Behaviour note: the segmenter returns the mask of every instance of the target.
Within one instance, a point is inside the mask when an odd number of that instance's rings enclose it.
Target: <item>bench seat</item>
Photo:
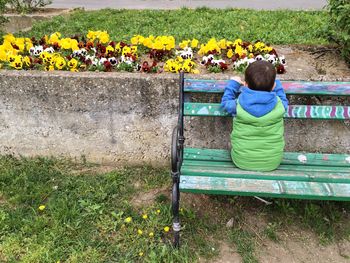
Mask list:
[[[182,166],[181,168],[180,191],[185,192],[215,194],[270,197],[327,200],[350,201],[350,155],[342,154],[334,154],[290,153],[286,152],[280,166],[277,170],[269,172],[262,172],[246,171],[236,168],[231,160],[230,154],[229,150],[215,149],[185,148]]]

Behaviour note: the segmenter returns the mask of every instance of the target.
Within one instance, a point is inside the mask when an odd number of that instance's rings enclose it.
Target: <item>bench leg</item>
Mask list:
[[[175,248],[179,248],[180,242],[180,229],[181,229],[179,217],[179,201],[180,197],[179,184],[178,180],[173,179],[172,200],[172,204],[173,222],[174,240],[174,244]]]

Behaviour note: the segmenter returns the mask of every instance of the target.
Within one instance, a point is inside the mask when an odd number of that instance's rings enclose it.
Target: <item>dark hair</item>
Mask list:
[[[262,61],[256,61],[250,64],[247,68],[245,72],[245,80],[249,88],[253,90],[265,91],[270,92],[273,88],[276,76],[276,70],[275,68],[270,62],[261,60]]]

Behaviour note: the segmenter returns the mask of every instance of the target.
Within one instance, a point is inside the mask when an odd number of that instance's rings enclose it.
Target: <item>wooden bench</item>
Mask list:
[[[208,116],[221,117],[230,116],[221,108],[219,103],[199,103],[191,102],[187,93],[222,93],[228,81],[185,79],[182,72],[180,78],[179,110],[178,123],[173,132],[172,138],[171,161],[171,172],[173,180],[172,198],[173,224],[175,246],[179,246],[180,223],[179,218],[179,206],[180,192],[250,196],[284,198],[350,201],[350,152],[342,154],[302,153],[292,152],[285,152],[282,163],[277,170],[270,172],[257,172],[240,170],[234,166],[228,149],[211,149],[189,148],[184,146],[184,117],[191,116],[197,116],[201,117]],[[350,82],[319,82],[281,81],[287,95],[346,96],[350,96]],[[350,120],[350,106],[290,105],[285,115],[286,118],[329,120]],[[228,136],[231,131],[227,131]]]

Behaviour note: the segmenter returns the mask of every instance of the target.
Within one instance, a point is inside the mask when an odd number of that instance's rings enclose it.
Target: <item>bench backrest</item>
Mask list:
[[[221,108],[219,103],[205,103],[191,102],[188,98],[184,99],[186,93],[222,93],[229,80],[218,80],[190,79],[184,78],[184,74],[180,74],[180,81],[181,89],[183,96],[183,116],[230,116]],[[296,81],[282,81],[283,87],[287,95],[306,95],[329,96],[350,96],[350,82],[318,82]],[[285,118],[312,119],[323,119],[350,120],[350,106],[309,105],[290,105],[285,115]]]

